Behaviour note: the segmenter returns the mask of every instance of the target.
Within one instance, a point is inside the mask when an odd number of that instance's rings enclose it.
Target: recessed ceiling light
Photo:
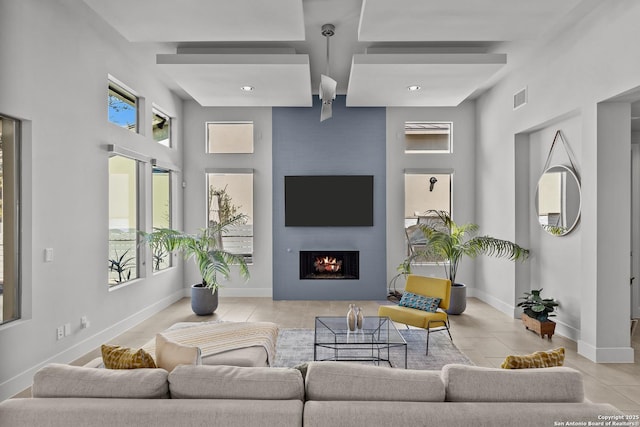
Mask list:
[[[409,91],[417,91],[421,89],[421,86],[417,85],[410,85],[412,86],[408,86],[407,89]]]
[[[252,86],[243,86],[242,85],[241,90],[246,92],[250,92],[254,90],[254,87]]]

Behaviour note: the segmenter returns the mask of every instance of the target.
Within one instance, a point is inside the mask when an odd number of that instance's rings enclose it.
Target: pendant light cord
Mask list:
[[[329,76],[330,64],[330,37],[334,35],[335,31],[335,26],[332,24],[325,24],[322,26],[322,30],[321,34],[326,37],[326,75]]]
[[[325,35],[326,39],[326,75],[329,76],[330,65],[329,61],[330,55],[330,37],[329,35]]]

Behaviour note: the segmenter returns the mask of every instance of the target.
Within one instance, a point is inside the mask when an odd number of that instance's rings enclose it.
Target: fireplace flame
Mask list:
[[[323,273],[324,272],[339,272],[341,268],[342,261],[334,257],[326,256],[321,257],[317,257],[314,263],[314,266],[317,272]]]

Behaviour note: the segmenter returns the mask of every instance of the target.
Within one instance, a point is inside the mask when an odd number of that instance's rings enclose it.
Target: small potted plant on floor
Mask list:
[[[522,307],[524,311],[521,318],[526,329],[535,331],[543,338],[545,334],[550,339],[554,332],[556,323],[548,319],[556,314],[552,314],[560,304],[553,298],[542,298],[541,294],[542,289],[537,290],[532,290],[529,292],[525,292],[521,302],[516,305]]]
[[[201,230],[196,234],[189,234],[166,228],[156,229],[151,233],[141,233],[142,237],[149,245],[154,252],[159,251],[169,253],[176,251],[181,251],[186,259],[193,258],[202,278],[201,282],[191,286],[191,303],[193,312],[198,315],[208,315],[213,313],[218,305],[218,289],[221,284],[221,278],[225,279],[229,277],[232,265],[238,265],[240,274],[246,280],[249,276],[249,271],[244,257],[224,250],[221,246],[220,236],[224,234],[227,229],[237,224],[243,223],[246,219],[245,215],[240,214],[232,217],[222,222],[211,222],[209,227]]]

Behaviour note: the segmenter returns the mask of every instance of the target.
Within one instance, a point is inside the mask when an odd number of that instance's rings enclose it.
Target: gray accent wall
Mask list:
[[[312,108],[272,108],[273,173],[273,300],[358,300],[385,299],[387,291],[386,282],[386,113],[384,108],[345,108],[345,96],[338,96],[333,103],[333,118],[320,122],[320,103],[316,96]],[[288,175],[374,175],[374,225],[370,227],[284,227],[284,177]],[[303,250],[360,250],[360,280],[299,280],[299,252]],[[323,193],[315,189],[320,197],[326,197]],[[327,203],[332,203],[327,193]]]

